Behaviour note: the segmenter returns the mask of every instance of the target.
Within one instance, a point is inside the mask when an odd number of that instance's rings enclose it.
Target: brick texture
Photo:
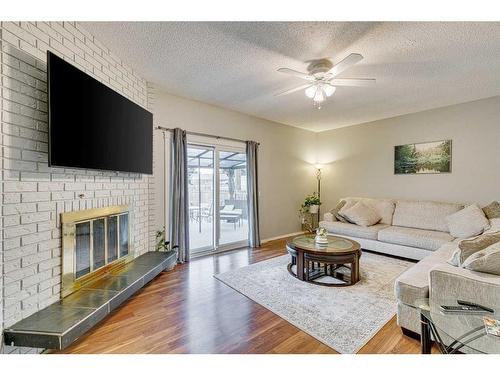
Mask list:
[[[76,22],[2,22],[0,27],[1,59],[1,85],[0,89],[1,131],[0,135],[2,172],[0,192],[2,197],[0,257],[1,275],[0,280],[2,312],[0,316],[0,328],[9,326],[60,299],[61,248],[60,215],[63,212],[124,204],[130,205],[133,219],[132,239],[136,253],[141,254],[150,250],[154,229],[149,227],[149,219],[154,217],[149,192],[153,183],[153,177],[139,174],[48,167],[47,83],[46,78],[46,50],[51,51],[77,67],[145,108],[149,108],[147,82],[143,79]],[[2,347],[3,353],[37,352],[27,348]]]

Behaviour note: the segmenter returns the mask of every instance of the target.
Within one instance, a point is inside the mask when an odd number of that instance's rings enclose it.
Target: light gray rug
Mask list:
[[[396,302],[393,289],[395,279],[414,263],[379,255],[363,252],[360,263],[361,280],[353,286],[343,287],[332,287],[318,286],[300,281],[290,275],[286,268],[290,258],[286,255],[270,259],[214,276],[229,286],[270,310],[297,327],[340,353],[355,353],[377,333],[396,313]]]

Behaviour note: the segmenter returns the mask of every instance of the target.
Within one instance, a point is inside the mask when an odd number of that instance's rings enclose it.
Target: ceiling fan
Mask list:
[[[354,86],[363,87],[375,85],[376,80],[368,78],[334,78],[339,74],[358,62],[364,58],[361,54],[352,53],[334,66],[331,61],[327,59],[321,59],[312,61],[307,68],[308,73],[304,73],[288,68],[280,68],[276,71],[291,75],[308,81],[307,83],[282,92],[274,96],[283,96],[301,90],[305,89],[305,95],[313,100],[313,105],[320,110],[321,103],[333,94],[336,90],[336,86]]]

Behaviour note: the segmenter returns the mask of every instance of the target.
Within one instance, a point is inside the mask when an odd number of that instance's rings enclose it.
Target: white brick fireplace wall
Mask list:
[[[62,212],[121,204],[130,204],[132,210],[134,226],[132,232],[135,249],[139,254],[149,250],[153,228],[148,228],[148,218],[153,215],[150,211],[148,193],[153,179],[146,175],[48,167],[48,144],[46,62],[46,51],[50,50],[110,87],[142,106],[148,109],[148,93],[146,81],[138,75],[79,25],[73,22],[2,22],[0,27],[1,39],[1,106],[2,184],[2,226],[0,254],[0,266],[4,267],[0,280],[2,313],[0,317],[1,328],[8,326],[58,300],[60,295],[61,248],[59,216]],[[3,352],[26,352],[28,349],[4,347]]]

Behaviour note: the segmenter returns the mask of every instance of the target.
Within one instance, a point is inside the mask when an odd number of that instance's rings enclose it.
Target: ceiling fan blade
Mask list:
[[[327,74],[331,77],[334,77],[350,67],[358,62],[363,59],[363,56],[359,54],[353,53],[352,53],[341,61],[335,65],[329,70]]]
[[[312,85],[308,83],[309,84],[304,84],[297,87],[295,87],[279,93],[274,95],[277,96],[283,96],[300,90],[308,88],[308,87]]]
[[[314,77],[308,74],[297,71],[292,69],[286,68],[280,68],[276,71],[283,73],[291,75],[307,80],[314,80]]]
[[[329,79],[328,83],[334,86],[346,86],[367,87],[374,86],[376,83],[376,79],[362,78],[356,79],[358,78],[334,78],[330,80]]]

